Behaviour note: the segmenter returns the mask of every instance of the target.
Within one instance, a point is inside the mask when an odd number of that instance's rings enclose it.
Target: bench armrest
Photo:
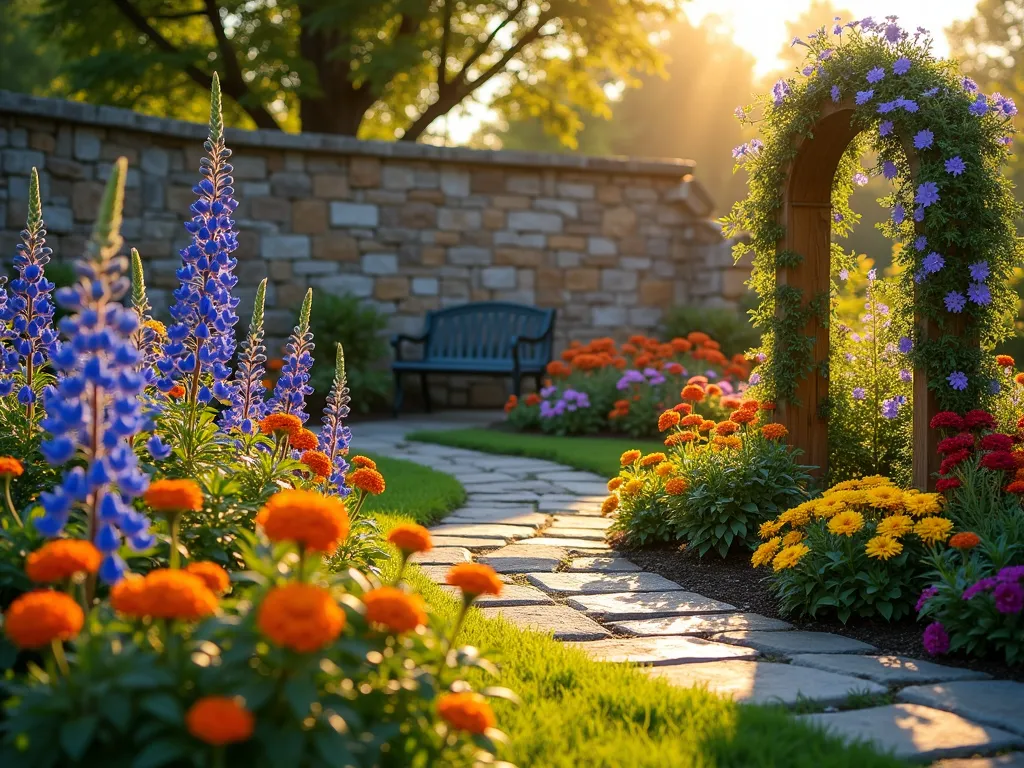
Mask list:
[[[546,341],[552,337],[554,328],[552,323],[540,336],[524,336],[520,335],[512,336],[509,340],[509,345],[512,354],[514,367],[517,371],[519,368],[519,361],[520,347],[524,344],[538,343]]]
[[[396,334],[391,337],[390,343],[394,350],[395,356],[395,360],[402,360],[401,352],[402,343],[407,342],[417,344],[421,344],[427,341],[429,334],[425,333],[417,336],[405,334]]]

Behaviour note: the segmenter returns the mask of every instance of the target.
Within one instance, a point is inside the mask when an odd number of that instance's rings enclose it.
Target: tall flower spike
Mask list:
[[[147,385],[155,383],[156,363],[160,356],[161,344],[165,339],[166,333],[162,323],[153,319],[151,315],[152,308],[149,302],[145,284],[143,267],[140,253],[133,247],[130,252],[131,296],[132,307],[139,319],[139,326],[133,334],[133,340],[142,355],[139,369],[145,378]]]
[[[10,282],[7,299],[0,310],[0,318],[4,324],[4,334],[11,343],[14,355],[4,355],[4,373],[9,375],[20,369],[21,386],[18,392],[18,400],[26,407],[30,420],[34,412],[36,397],[34,384],[39,371],[49,360],[58,347],[57,334],[53,326],[54,309],[50,296],[55,284],[46,279],[44,270],[53,251],[45,245],[46,232],[43,221],[38,172],[34,167],[31,172],[26,227],[21,233],[22,242],[17,245],[14,263],[18,276]],[[5,382],[0,390],[5,394],[11,392],[12,382]]]
[[[266,286],[267,282],[266,278],[259,284],[256,294],[252,318],[247,337],[243,342],[236,372],[229,387],[230,407],[221,414],[221,426],[227,430],[236,428],[245,434],[252,434],[255,430],[254,426],[266,415],[267,407],[265,400],[266,392],[263,382],[265,373],[266,353],[263,324]]]
[[[314,391],[308,383],[313,362],[312,351],[314,347],[312,335],[309,330],[312,296],[312,289],[308,289],[300,310],[298,325],[294,329],[287,345],[284,365],[275,386],[273,397],[268,404],[269,412],[295,414],[304,424],[309,417],[305,410],[305,398]]]
[[[231,152],[224,144],[219,78],[213,77],[208,140],[203,144],[209,156],[201,159],[200,173],[204,178],[192,190],[199,197],[191,207],[193,218],[184,225],[193,238],[191,244],[180,251],[182,266],[177,272],[180,284],[173,294],[175,302],[170,311],[174,324],[167,329],[168,341],[158,362],[159,387],[166,392],[179,382],[184,383],[190,403],[207,403],[214,397],[228,400],[229,392],[225,383],[230,374],[229,364],[235,352],[234,327],[238,319],[235,311],[239,300],[230,293],[238,281],[233,271],[238,261],[230,255],[238,247],[232,216],[238,202],[233,199]]]
[[[76,505],[85,511],[88,537],[104,555],[99,574],[106,583],[117,583],[127,567],[117,553],[124,535],[136,549],[152,546],[148,520],[133,509],[130,503],[147,489],[148,481],[129,442],[142,428],[141,404],[145,381],[138,368],[141,355],[131,337],[139,325],[137,313],[120,302],[129,290],[125,259],[119,255],[121,215],[127,160],[119,157],[110,174],[97,220],[84,256],[76,262],[77,284],[57,291],[57,301],[71,313],[60,322],[65,341],[52,359],[61,376],[56,385],[44,393],[46,416],[40,425],[53,436],[43,442],[40,449],[49,464],[59,466],[80,458],[85,465],[65,469],[60,485],[39,497],[46,514],[33,520],[37,529],[46,536],[58,536],[63,529]]]
[[[319,437],[319,448],[331,461],[332,473],[328,480],[340,496],[348,496],[352,490],[346,483],[345,478],[349,467],[344,458],[350,445],[351,435],[349,428],[343,424],[350,412],[349,405],[350,399],[342,345],[339,342],[336,346],[336,370],[322,419],[322,427]]]

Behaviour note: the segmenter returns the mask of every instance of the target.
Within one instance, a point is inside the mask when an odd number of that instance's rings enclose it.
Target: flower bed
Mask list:
[[[453,623],[437,618],[401,578],[407,556],[431,548],[429,532],[415,523],[394,528],[386,540],[401,553],[401,565],[385,583],[374,574],[388,544],[364,509],[367,499],[385,491],[386,481],[371,458],[349,455],[348,393],[341,349],[318,435],[305,426],[314,341],[309,329],[312,294],[307,294],[271,392],[266,391],[262,283],[245,342],[235,351],[235,234],[230,152],[225,146],[215,79],[207,153],[202,165],[168,327],[151,317],[140,256],[121,257],[120,226],[127,166],[123,158],[114,164],[87,253],[76,262],[77,283],[52,295],[67,314],[55,331],[38,177],[33,172],[28,221],[15,261],[18,275],[0,295],[0,447],[6,511],[0,518],[0,593],[5,641],[19,653],[4,685],[7,717],[0,739],[0,763],[14,765],[321,765],[467,765],[490,760],[500,733],[487,697],[511,694],[501,689],[472,690],[467,671],[490,666],[477,652],[456,646],[461,621],[477,596],[499,594],[503,585],[489,567],[469,563],[452,567],[447,583],[462,590],[462,609]]]
[[[521,399],[511,396],[505,407],[508,423],[519,430],[538,430],[559,435],[616,432],[636,437],[657,435],[657,415],[676,401],[677,392],[688,382],[701,383],[706,390],[697,410],[709,417],[721,417],[732,407],[726,398],[735,397],[745,389],[749,366],[742,355],[724,356],[717,342],[700,332],[692,332],[686,337],[664,342],[641,336],[632,336],[628,343],[619,346],[610,338],[597,339],[587,344],[574,342],[562,354],[562,359],[549,364],[547,371],[549,377],[542,389]]]

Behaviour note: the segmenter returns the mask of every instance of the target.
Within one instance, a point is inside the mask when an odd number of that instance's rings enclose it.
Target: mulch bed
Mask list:
[[[789,621],[798,629],[834,633],[872,644],[884,653],[932,660],[937,663],[987,672],[997,679],[1010,679],[1024,682],[1024,668],[1007,666],[999,661],[970,659],[958,654],[932,658],[925,651],[921,641],[924,624],[911,619],[891,623],[853,618],[846,626],[837,621],[809,621],[781,615],[776,600],[769,590],[766,578],[751,567],[748,553],[736,552],[723,559],[711,554],[702,559],[689,552],[682,552],[672,546],[654,549],[630,550],[623,553],[643,570],[655,573],[678,583],[687,590],[734,605],[740,610]]]

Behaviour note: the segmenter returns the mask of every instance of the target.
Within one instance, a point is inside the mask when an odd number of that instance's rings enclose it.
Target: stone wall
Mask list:
[[[710,203],[687,160],[652,161],[481,151],[400,143],[368,142],[328,135],[227,130],[236,182],[241,317],[246,318],[258,280],[269,276],[267,328],[275,343],[288,334],[305,289],[355,295],[388,315],[391,332],[419,332],[425,311],[468,301],[507,300],[558,309],[558,341],[654,331],[668,308],[681,303],[718,304],[735,302],[744,291],[745,271],[733,267],[729,250],[709,217]],[[130,162],[124,224],[125,240],[144,256],[154,306],[165,308],[176,283],[177,249],[188,241],[181,223],[191,205],[206,128],[201,125],[140,115],[126,110],[37,98],[0,91],[0,249],[10,255],[25,218],[28,176],[33,165],[40,170],[46,226],[57,258],[69,259],[81,252],[112,160],[123,154]],[[504,382],[437,380],[437,401],[454,406],[494,404],[504,398]]]

